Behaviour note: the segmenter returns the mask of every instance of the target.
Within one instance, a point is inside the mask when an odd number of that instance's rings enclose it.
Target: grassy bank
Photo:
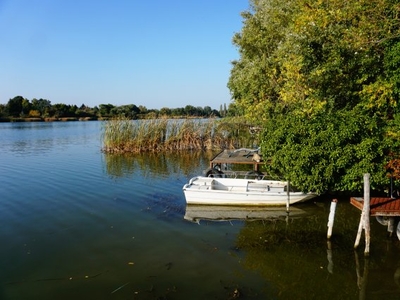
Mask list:
[[[124,118],[116,118],[105,123],[103,127],[103,151],[111,153],[158,151],[204,150],[210,150],[227,149],[251,146],[256,142],[256,137],[249,132],[249,126],[238,120],[212,119],[186,119],[182,120],[168,119],[158,119],[134,121]]]

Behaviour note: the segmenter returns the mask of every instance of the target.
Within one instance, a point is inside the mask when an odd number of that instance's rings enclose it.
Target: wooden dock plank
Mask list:
[[[254,154],[248,151],[238,151],[236,152],[232,151],[224,150],[214,157],[211,161],[211,163],[215,165],[216,164],[226,163],[231,164],[229,163],[236,164],[250,164],[255,165],[264,164],[264,162],[263,161],[257,162],[252,159]]]
[[[400,199],[395,199],[387,197],[371,197],[370,202],[370,216],[400,216]],[[363,198],[357,197],[350,197],[350,203],[357,208],[361,210],[363,209]]]

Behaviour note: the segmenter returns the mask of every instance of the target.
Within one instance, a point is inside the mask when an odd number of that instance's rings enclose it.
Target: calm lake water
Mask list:
[[[208,153],[187,153],[130,155],[106,155],[101,152],[101,122],[56,122],[52,123],[0,123],[0,299],[267,299],[400,299],[400,244],[396,236],[389,237],[385,227],[372,219],[371,256],[365,260],[363,239],[358,250],[354,252],[353,247],[360,216],[360,212],[349,204],[349,197],[339,199],[331,243],[326,243],[327,223],[332,197],[318,198],[310,203],[293,208],[292,214],[287,217],[249,221],[218,221],[202,220],[198,223],[185,220],[185,213],[199,213],[186,208],[182,187],[189,178],[202,172],[212,154]]]

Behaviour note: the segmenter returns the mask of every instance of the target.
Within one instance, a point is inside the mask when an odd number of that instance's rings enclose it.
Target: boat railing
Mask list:
[[[279,192],[283,191],[283,187],[277,186],[271,186],[270,184],[266,184],[266,182],[264,182],[257,180],[249,180],[241,184],[227,183],[229,184],[222,183],[217,180],[213,180],[211,183],[211,190],[229,191],[234,192],[234,191],[239,192],[244,192],[242,191],[251,192],[268,192],[273,190],[274,191]]]
[[[240,171],[228,170],[224,170],[224,171],[217,175],[213,174],[208,175],[208,177],[226,178],[230,178],[235,179],[240,178],[256,180],[276,180],[280,181],[280,179],[273,178],[270,176],[266,174],[260,173],[262,172],[248,171]]]

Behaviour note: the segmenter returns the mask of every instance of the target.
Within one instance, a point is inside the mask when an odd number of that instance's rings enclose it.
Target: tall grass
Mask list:
[[[103,125],[103,151],[113,153],[159,151],[203,150],[213,150],[252,146],[257,138],[249,134],[248,127],[243,122],[218,120],[212,119],[205,120],[201,119],[187,119],[183,120],[169,119],[157,119],[134,121],[121,117],[110,120]]]

